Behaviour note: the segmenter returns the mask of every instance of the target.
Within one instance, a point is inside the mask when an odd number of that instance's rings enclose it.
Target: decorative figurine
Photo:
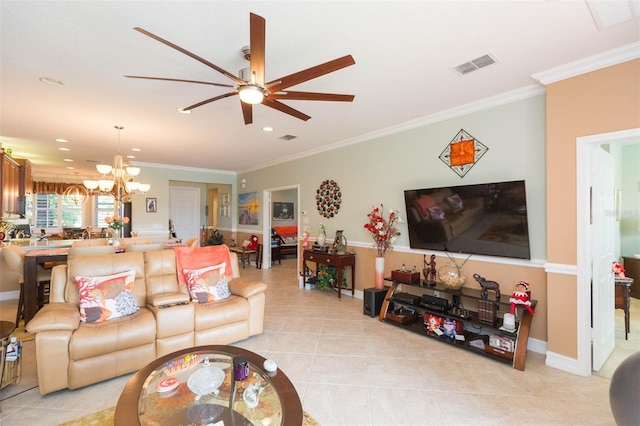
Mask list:
[[[438,316],[430,314],[429,315],[427,321],[427,327],[428,331],[433,333],[434,332],[439,328],[442,322],[442,318]]]
[[[304,236],[303,243],[302,245],[304,250],[308,250],[310,249],[309,240],[310,234],[309,230],[305,230],[303,234]]]
[[[510,300],[511,304],[510,313],[514,315],[515,311],[516,305],[523,305],[531,314],[535,314],[535,311],[531,307],[531,303],[529,293],[529,283],[525,281],[521,281],[516,284],[516,289],[512,294]]]
[[[451,318],[447,318],[444,320],[443,327],[444,335],[448,337],[449,338],[455,338],[456,332],[456,323],[455,321],[450,319]]]
[[[423,260],[424,266],[423,270],[423,274],[425,278],[425,284],[428,286],[434,286],[435,284],[437,270],[436,265],[435,259],[436,257],[433,253],[430,258],[430,262],[427,263],[426,259],[426,255],[424,255]]]
[[[474,274],[473,276],[475,280],[479,283],[482,289],[481,292],[481,300],[488,300],[488,290],[494,290],[496,294],[496,301],[500,301],[500,293],[499,284],[494,281],[488,281],[483,277],[478,274]]]

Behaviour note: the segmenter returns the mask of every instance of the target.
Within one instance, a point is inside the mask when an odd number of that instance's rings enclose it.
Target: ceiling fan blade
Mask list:
[[[342,94],[319,93],[311,92],[289,91],[282,91],[267,95],[271,99],[294,100],[308,100],[329,101],[352,102],[355,96],[354,95]]]
[[[265,65],[265,41],[266,23],[264,18],[256,14],[250,13],[250,68],[251,74],[255,79],[254,83],[260,87],[264,87]]]
[[[158,80],[163,81],[183,82],[210,85],[222,87],[230,87],[230,88],[234,87],[233,85],[208,82],[191,80],[181,79],[166,78],[156,77],[136,76],[130,75],[126,75],[123,77],[138,79]]]
[[[310,119],[311,117],[305,114],[278,101],[266,98],[264,98],[262,102],[263,105],[267,106],[282,112],[288,114],[301,120],[306,121]]]
[[[238,92],[237,91],[233,91],[225,94],[214,97],[197,103],[181,109],[182,110],[186,111],[191,110],[209,103],[225,98],[238,94]]]
[[[351,54],[310,68],[309,68],[273,81],[266,84],[267,89],[272,92],[277,92],[287,88],[338,70],[356,64]]]
[[[183,48],[139,27],[134,27],[134,31],[135,30],[168,46],[202,63],[219,72],[232,80],[238,84],[246,84],[243,80],[231,73],[223,69],[201,57],[190,52]]]
[[[253,105],[248,103],[242,102],[241,100],[240,104],[241,102],[242,111],[245,124],[245,125],[252,124],[252,109]]]

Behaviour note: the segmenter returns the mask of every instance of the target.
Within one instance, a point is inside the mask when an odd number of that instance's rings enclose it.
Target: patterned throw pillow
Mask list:
[[[444,219],[445,215],[444,211],[438,206],[433,206],[428,209],[430,214],[430,218],[436,220],[440,220]]]
[[[80,299],[80,307],[81,321],[91,323],[104,321],[130,315],[138,311],[139,307],[132,293],[133,288],[135,281],[135,271],[129,271],[107,276],[95,277],[90,277],[76,276],[75,279],[78,287]]]
[[[463,206],[463,202],[461,198],[458,194],[454,194],[446,199],[453,209],[457,210],[462,208]]]
[[[209,266],[194,270],[184,269],[183,271],[192,299],[194,303],[205,303],[213,301],[222,300],[228,298],[231,294],[229,290],[225,272],[225,263]]]

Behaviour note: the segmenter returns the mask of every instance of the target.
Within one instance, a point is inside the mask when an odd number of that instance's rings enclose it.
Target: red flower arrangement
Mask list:
[[[392,244],[400,233],[396,224],[402,223],[402,220],[397,211],[389,209],[389,215],[388,219],[383,218],[384,207],[382,203],[379,207],[374,207],[371,213],[367,214],[369,221],[364,226],[371,234],[374,240],[377,251],[377,256],[381,257],[385,256],[386,252],[392,249]]]

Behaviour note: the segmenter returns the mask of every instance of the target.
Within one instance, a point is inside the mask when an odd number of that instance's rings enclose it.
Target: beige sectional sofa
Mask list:
[[[44,306],[27,325],[27,330],[35,335],[39,390],[42,395],[65,388],[75,389],[135,371],[157,358],[171,352],[188,347],[212,344],[228,344],[262,333],[263,325],[266,285],[262,282],[243,279],[239,275],[237,258],[234,253],[228,253],[233,277],[227,277],[231,297],[207,303],[192,303],[186,284],[180,284],[175,250],[166,250],[97,255],[83,255],[70,257],[66,265],[55,266],[52,273],[50,303]],[[131,292],[139,309],[133,314],[100,322],[81,322],[79,291],[75,276],[99,277],[135,270],[135,281]],[[189,250],[205,250],[208,248],[193,248]]]

